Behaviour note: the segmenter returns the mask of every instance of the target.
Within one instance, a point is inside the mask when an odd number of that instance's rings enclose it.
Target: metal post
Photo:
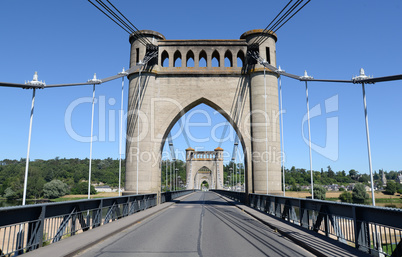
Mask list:
[[[178,170],[179,169],[175,168],[175,188],[177,192],[177,190],[178,185],[177,187],[178,182]]]
[[[167,193],[167,188],[168,174],[167,176],[168,172],[167,160],[166,160],[165,164],[166,168],[165,166],[166,170],[165,175],[165,190]]]
[[[141,66],[139,69],[139,79],[138,88],[137,107],[137,165],[136,184],[136,192],[137,196],[139,192],[138,190],[139,180],[139,158],[140,150],[139,146],[140,134],[139,115],[140,115],[139,110],[140,106],[141,90]]]
[[[236,169],[237,165],[236,162],[234,166],[235,176],[235,187],[237,192],[238,177],[237,179],[238,175],[237,177],[237,173]]]
[[[282,95],[281,78],[282,77],[279,77],[280,99],[280,108],[281,126],[281,136],[282,152],[281,156],[283,157],[281,158],[282,164],[283,182],[283,196],[285,196],[285,178],[284,161],[284,155],[285,151],[284,150],[284,145],[283,124],[283,120]]]
[[[174,191],[176,191],[176,175],[175,164],[175,160],[173,160],[173,174],[174,172],[173,176],[174,178],[173,185]]]
[[[122,84],[121,99],[120,124],[120,129],[119,148],[119,196],[121,196],[121,175],[122,157],[122,135],[123,117],[123,105],[124,87],[124,77],[122,77]],[[123,70],[124,72],[124,69]]]
[[[310,165],[311,183],[311,189],[312,199],[314,199],[314,190],[313,192],[314,186],[313,178],[312,165],[312,158],[311,143],[311,139],[310,124],[309,107],[308,92],[308,88],[307,81],[305,81],[306,90],[306,94],[307,112],[308,127],[309,143],[309,147]]]
[[[93,134],[93,126],[94,114],[94,110],[95,92],[95,84],[93,84],[93,92],[92,107],[91,124],[91,132],[90,147],[90,151],[89,166],[89,170],[88,187],[88,199],[90,199],[91,180],[91,174],[92,156],[92,152]]]
[[[231,179],[232,177],[232,192],[234,188],[234,163],[233,161],[232,167],[231,174],[232,172],[231,176],[232,175]]]
[[[172,180],[172,162],[170,162],[170,190],[173,191],[174,191],[172,185],[173,185]]]
[[[25,170],[24,185],[23,198],[22,205],[25,205],[26,203],[27,184],[28,175],[29,163],[30,148],[31,138],[32,126],[33,120],[34,108],[35,94],[36,90],[37,89],[33,88],[32,102],[31,107],[30,121],[29,130],[28,143],[27,150],[26,165]]]
[[[240,182],[241,190],[243,188],[244,190],[244,184],[243,186],[244,182],[242,185],[242,177],[241,173],[242,175],[242,170],[240,167]],[[243,172],[244,175],[243,175],[244,177],[245,176],[245,174],[244,170]],[[244,169],[244,164],[242,164],[243,168]],[[243,176],[243,180],[244,178]]]
[[[233,191],[232,182],[233,173],[232,175],[233,171],[233,169],[231,166],[229,169],[229,177],[228,175],[229,179],[229,186],[230,186],[232,191]]]
[[[364,83],[362,83],[363,100],[364,106],[365,121],[366,129],[366,137],[367,141],[368,157],[369,165],[371,184],[372,201],[372,205],[375,206],[374,184],[373,179],[372,166],[371,157],[370,140],[369,136],[368,117],[366,100],[365,87]]]
[[[265,142],[267,158],[266,163],[266,184],[267,190],[266,194],[268,195],[269,191],[269,187],[268,182],[269,184],[268,177],[268,164],[269,160],[268,149],[268,139],[267,120],[266,118],[265,127]],[[266,103],[267,99],[266,84],[266,74],[265,65],[264,67],[264,102],[265,114],[267,117],[267,108]]]

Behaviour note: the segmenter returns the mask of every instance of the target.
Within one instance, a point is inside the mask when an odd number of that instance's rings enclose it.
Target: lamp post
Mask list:
[[[123,109],[124,83],[124,76],[126,76],[128,75],[127,71],[126,73],[123,67],[123,69],[121,73],[120,71],[119,75],[122,75],[122,82],[121,101],[120,120],[120,128],[119,147],[119,196],[121,196],[121,175],[122,157],[122,136],[123,118],[123,113],[124,113]]]
[[[237,164],[234,165],[235,180],[235,188],[237,192],[238,178],[238,171],[236,170]]]
[[[177,191],[177,180],[178,168],[175,168],[175,191]]]
[[[366,99],[365,89],[365,85],[364,82],[361,82],[362,86],[363,100],[365,119],[366,133],[367,146],[370,175],[371,186],[372,200],[372,205],[375,206],[375,202],[374,185],[372,168],[371,155],[370,141],[369,132],[368,117]],[[368,79],[369,77],[365,75],[364,69],[362,67],[360,70],[360,75],[356,77],[353,78],[353,82],[355,83],[359,81],[360,80]]]
[[[137,66],[141,66],[139,68],[139,77],[138,88],[137,107],[137,158],[136,185],[136,193],[138,196],[139,190],[138,192],[139,178],[139,160],[140,150],[139,146],[140,134],[139,115],[140,104],[141,92],[141,68],[146,64],[141,61],[137,63]]]
[[[281,157],[282,173],[283,191],[283,196],[285,196],[286,195],[285,190],[286,192],[285,183],[285,178],[284,159],[284,154],[285,152],[284,147],[284,143],[283,124],[283,115],[282,98],[282,94],[281,77],[279,75],[279,92],[280,110],[280,115],[281,123],[280,121],[281,129],[281,144],[282,146],[281,151],[282,149]],[[278,70],[279,72],[283,72],[285,71],[281,70],[280,65]]]
[[[265,126],[265,150],[267,155],[266,166],[266,191],[267,196],[269,192],[269,188],[268,171],[268,165],[269,161],[268,148],[268,134],[267,123],[268,121],[266,119]],[[266,82],[266,69],[264,64],[268,64],[269,63],[265,60],[263,61],[264,69],[264,101],[265,115],[267,115],[267,99]]]
[[[33,87],[33,92],[31,106],[30,120],[29,131],[28,141],[27,150],[27,154],[25,172],[24,183],[23,198],[22,205],[26,205],[27,184],[28,174],[29,165],[30,147],[31,140],[32,128],[34,110],[34,106],[36,89],[37,88]],[[38,81],[38,76],[36,71],[33,77],[33,80],[31,81],[26,82],[25,84],[35,86],[40,86],[43,88],[45,85],[45,83],[41,81]]]
[[[95,88],[96,84],[100,84],[101,82],[101,80],[97,79],[96,74],[96,72],[93,77],[93,79],[87,81],[93,83],[93,91],[92,104],[91,123],[91,129],[90,146],[90,150],[89,167],[88,186],[88,199],[90,199],[91,181],[91,174],[92,158],[92,154],[93,136],[93,129],[94,111],[95,93]]]
[[[170,190],[173,191],[172,173],[173,173],[172,167],[172,163],[173,162],[169,161],[170,165],[169,169],[170,171]]]
[[[165,178],[165,190],[167,193],[168,187],[168,163],[166,159],[165,166],[166,166],[165,169],[166,167]]]
[[[307,114],[308,127],[309,143],[309,149],[310,163],[310,167],[311,185],[311,189],[312,199],[314,199],[314,184],[313,179],[312,164],[312,160],[311,141],[310,122],[309,109],[308,90],[307,80],[313,79],[313,77],[307,75],[307,73],[305,70],[304,76],[301,77],[301,79],[305,81],[306,95]]]
[[[232,189],[233,189],[232,186],[231,179],[230,181],[231,177],[233,179],[231,175],[228,176],[230,183],[229,184],[231,188]],[[232,174],[233,170],[233,169],[231,166],[229,169],[229,174]]]

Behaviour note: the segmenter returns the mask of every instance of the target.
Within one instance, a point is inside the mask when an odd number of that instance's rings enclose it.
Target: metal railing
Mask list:
[[[177,198],[191,193],[196,191],[198,190],[179,190],[181,191],[177,191],[165,192],[161,193],[161,203],[168,202],[173,200]]]
[[[247,199],[249,206],[260,211],[294,224],[316,232],[339,241],[376,256],[402,256],[402,210],[389,208],[368,206],[364,205],[340,203],[328,201],[296,198],[257,194],[249,194]],[[246,203],[246,194],[244,193],[219,190],[212,190],[239,202]]]
[[[15,256],[61,240],[62,239],[97,227],[157,205],[157,194],[147,194],[143,195],[136,195],[108,198],[72,201],[66,202],[31,205],[0,208],[0,256]]]

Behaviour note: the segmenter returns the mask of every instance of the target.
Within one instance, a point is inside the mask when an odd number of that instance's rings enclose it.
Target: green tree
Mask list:
[[[340,194],[339,198],[342,202],[351,203],[353,202],[352,195],[353,194],[347,191],[345,191],[341,194]]]
[[[69,190],[68,187],[68,185],[63,182],[59,180],[53,180],[45,184],[43,188],[44,196],[51,199],[57,198],[63,196],[67,194]]]
[[[5,189],[4,194],[5,192],[4,197],[8,198],[7,199],[7,200],[11,200],[16,198],[16,193],[12,190],[13,189],[9,187]]]
[[[397,189],[397,185],[396,182],[391,180],[387,182],[387,185],[385,189],[385,194],[392,195],[394,195],[396,192],[398,188]]]
[[[74,194],[88,194],[88,182],[79,182],[78,184],[71,189],[71,193]],[[91,184],[90,195],[95,194],[97,193],[94,186],[92,185]]]
[[[370,176],[367,174],[362,174],[359,179],[359,182],[364,183],[368,183],[369,180],[370,182]]]
[[[314,199],[323,200],[327,199],[326,198],[326,192],[327,190],[322,186],[318,185],[314,185],[314,190],[313,188],[314,194]]]
[[[366,191],[364,185],[360,183],[356,183],[354,188],[353,190],[352,197],[353,203],[364,203],[369,197],[369,196]]]
[[[358,174],[358,171],[357,171],[353,169],[352,168],[349,172],[349,176],[353,179],[357,179],[356,178]]]
[[[328,172],[328,177],[330,178],[334,178],[335,174],[331,167],[329,166],[327,166]]]

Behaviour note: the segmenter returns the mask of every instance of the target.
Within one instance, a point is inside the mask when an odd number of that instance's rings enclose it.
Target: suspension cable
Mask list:
[[[265,28],[260,34],[256,41],[254,42],[258,44],[261,39],[262,41],[262,37],[265,32],[269,30],[268,29],[271,25],[278,17],[289,5],[293,0],[290,0],[288,3],[277,15]]]
[[[139,36],[137,31],[131,27],[109,7],[101,0],[96,0],[102,7],[112,15],[124,26],[130,30],[143,45],[146,45],[148,42],[143,38]],[[116,10],[117,10],[117,8],[113,6]]]
[[[265,37],[262,35],[268,31],[272,31],[270,32],[275,33],[284,25],[291,19],[301,10],[312,0],[308,0],[303,6],[298,9],[297,10],[298,6],[305,0],[297,0],[283,15],[282,13],[289,5],[292,1],[289,2],[279,13],[270,23],[261,33],[255,42],[256,44],[260,45],[266,41],[268,37]],[[272,26],[271,24],[276,20],[276,21]],[[290,15],[291,15],[287,20],[286,18]]]
[[[93,2],[90,0],[88,0],[89,2],[116,24],[129,34],[134,34],[134,35],[139,42],[145,46],[148,44],[151,44],[151,42],[143,36],[143,34],[139,31],[137,27],[132,24],[127,18],[127,17],[122,14],[111,2],[107,0],[107,2],[122,16],[120,16],[106,4],[101,0],[94,0],[99,4],[97,5]],[[101,9],[103,8],[104,10]],[[126,21],[123,20],[125,19]]]
[[[96,5],[90,0],[87,0],[100,11],[104,14],[111,20],[124,30],[129,34],[132,34],[127,30],[121,25],[107,14]]]
[[[274,34],[275,33],[284,25],[291,19],[302,9],[312,0],[308,0],[306,3],[295,12],[284,22],[283,21],[283,20],[291,14],[302,2],[301,0],[294,8],[292,8],[291,12],[288,13],[282,17],[281,21],[276,24],[276,25],[271,28],[271,32],[272,30]],[[267,39],[267,37],[265,37],[260,44],[264,43]],[[282,22],[282,25],[281,23]]]
[[[109,0],[105,0],[122,16],[122,17],[132,25],[134,29],[138,31],[140,35],[144,35],[143,34],[130,20],[126,18],[126,16],[119,11]],[[147,41],[148,44],[152,44],[147,38],[143,38]]]
[[[303,1],[304,0],[298,0],[280,19],[271,27],[271,30],[273,30],[285,19],[300,5]]]
[[[284,25],[294,16],[309,3],[311,0],[310,0],[307,2],[299,9],[281,25],[273,32],[275,33],[277,31]]]

